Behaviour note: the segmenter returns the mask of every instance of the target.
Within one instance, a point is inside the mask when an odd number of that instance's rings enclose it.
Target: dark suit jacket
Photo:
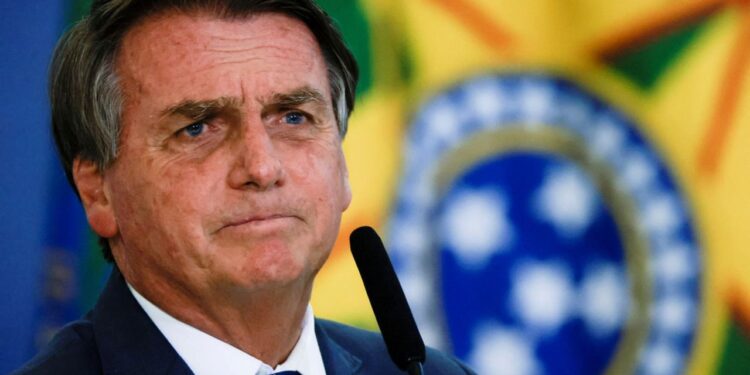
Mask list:
[[[189,368],[142,309],[127,288],[124,279],[116,266],[95,307],[83,318],[64,327],[54,338],[48,346],[15,374],[131,374],[135,375],[160,374],[193,374]],[[315,325],[316,334],[327,373],[331,375],[348,374],[404,374],[390,361],[381,335],[332,322],[318,319]],[[457,361],[434,350],[428,349],[424,372],[429,375],[446,374],[469,374],[473,373]]]

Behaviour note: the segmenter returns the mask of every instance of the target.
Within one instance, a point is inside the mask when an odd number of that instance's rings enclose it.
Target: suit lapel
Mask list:
[[[356,374],[362,366],[362,360],[336,342],[333,337],[328,334],[325,328],[316,319],[315,327],[316,335],[326,371],[327,375],[347,375]]]
[[[171,374],[175,375],[192,374],[189,368],[149,318],[131,294],[119,269],[115,266],[107,284],[91,314],[91,318],[98,347],[104,373],[125,375],[130,374]]]

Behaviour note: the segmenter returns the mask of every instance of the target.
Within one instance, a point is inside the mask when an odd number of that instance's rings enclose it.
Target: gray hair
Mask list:
[[[115,60],[123,37],[127,31],[140,21],[151,15],[166,11],[207,12],[220,18],[239,19],[262,13],[280,13],[302,21],[314,35],[320,47],[327,66],[332,102],[340,136],[344,137],[347,130],[348,117],[354,106],[358,69],[356,62],[330,17],[311,0],[94,0],[90,14],[70,29],[60,40],[54,53],[50,73],[50,99],[53,134],[66,175],[75,190],[72,174],[73,161],[77,158],[93,161],[102,172],[116,159],[121,125],[122,96],[115,68]],[[112,261],[111,251],[103,238],[104,257]]]

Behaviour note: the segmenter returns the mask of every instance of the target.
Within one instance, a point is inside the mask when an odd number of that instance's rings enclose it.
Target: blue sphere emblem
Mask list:
[[[555,373],[590,374],[612,373],[675,374],[683,372],[692,343],[700,306],[700,253],[686,204],[665,165],[627,117],[569,81],[552,76],[517,74],[476,77],[449,89],[427,103],[414,121],[407,141],[404,175],[389,228],[390,252],[426,342],[453,352],[483,374],[519,375]]]

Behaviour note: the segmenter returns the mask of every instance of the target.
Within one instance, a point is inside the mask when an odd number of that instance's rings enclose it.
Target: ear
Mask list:
[[[74,182],[77,188],[90,225],[94,231],[100,236],[106,238],[114,237],[118,232],[116,221],[108,190],[105,185],[103,174],[99,169],[95,162],[78,157],[74,160],[72,168]]]

